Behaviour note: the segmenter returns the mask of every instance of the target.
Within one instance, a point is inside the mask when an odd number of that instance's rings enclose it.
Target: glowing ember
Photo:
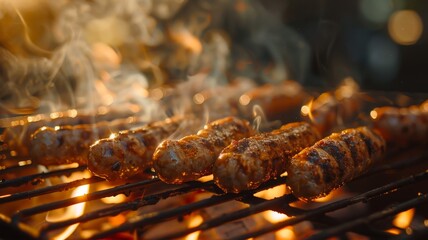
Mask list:
[[[51,222],[57,222],[62,221],[81,216],[84,212],[85,207],[86,203],[82,201],[82,203],[75,204],[70,206],[66,208],[64,213],[55,215],[52,215],[50,211],[46,217],[46,221]],[[73,224],[65,229],[64,231],[54,237],[53,238],[53,239],[58,240],[66,239],[67,238],[75,231],[79,224]],[[73,197],[83,196],[83,195],[87,194],[89,189],[89,185],[83,185],[78,187],[73,191],[72,196]]]
[[[378,115],[377,111],[373,110],[370,112],[370,117],[375,120],[378,116]]]
[[[189,223],[189,228],[195,227],[199,225],[203,222],[203,218],[199,215],[193,217],[192,218]],[[197,231],[197,232],[192,233],[186,236],[185,239],[186,240],[197,240],[199,236],[200,232],[201,231]]]
[[[263,199],[270,200],[274,198],[283,196],[286,192],[286,190],[285,186],[281,185],[280,185],[273,188],[261,191],[255,194],[256,197],[265,198]]]
[[[106,197],[101,199],[104,203],[109,204],[115,204],[123,202],[126,200],[126,196],[122,194],[116,196]]]
[[[396,227],[404,229],[408,227],[410,224],[413,218],[415,211],[415,209],[414,208],[400,213],[396,215],[395,220],[394,218],[393,223]]]

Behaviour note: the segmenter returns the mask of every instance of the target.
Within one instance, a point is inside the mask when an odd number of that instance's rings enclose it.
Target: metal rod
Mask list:
[[[360,226],[364,224],[368,224],[377,220],[387,217],[392,216],[398,213],[420,205],[420,204],[428,202],[428,194],[422,195],[394,206],[381,211],[377,212],[365,217],[358,218],[335,227],[328,229],[322,231],[308,238],[310,240],[325,239],[336,234],[349,230],[355,227]]]
[[[57,170],[35,174],[25,176],[0,182],[0,189],[3,188],[10,187],[14,187],[22,185],[26,183],[35,183],[39,182],[35,180],[39,180],[44,179],[51,177],[56,176],[70,175],[71,173],[85,170],[88,167],[84,166],[80,166],[75,168],[70,168]]]
[[[218,217],[208,220],[197,226],[172,233],[156,238],[151,239],[153,240],[168,239],[173,239],[184,236],[193,232],[207,230],[235,220],[236,220],[255,214],[268,210],[273,209],[277,206],[280,205],[288,204],[297,200],[293,195],[289,194],[281,197],[270,200],[268,200],[257,205],[251,206],[228,214],[224,214]]]
[[[98,182],[105,181],[104,179],[97,177],[92,177],[90,178],[85,178],[76,180],[71,182],[59,184],[58,185],[50,186],[38,189],[27,191],[16,193],[6,197],[0,198],[0,204],[2,204],[18,200],[27,199],[37,196],[56,192],[65,191],[69,189],[75,188],[82,185],[95,183]]]
[[[83,215],[79,217],[67,220],[48,224],[41,229],[41,235],[45,235],[49,231],[62,228],[76,223],[80,223],[85,222],[99,218],[110,216],[114,216],[122,212],[130,210],[134,210],[134,211],[143,206],[156,204],[158,202],[162,199],[165,199],[173,196],[177,196],[201,188],[204,183],[198,182],[194,182],[193,184],[186,186],[152,195],[147,196],[128,202],[117,204],[113,206],[97,210]]]
[[[281,178],[271,181],[263,185],[257,189],[251,190],[244,192],[236,194],[234,193],[218,195],[214,195],[210,198],[168,210],[163,211],[141,216],[129,221],[128,223],[115,227],[103,232],[97,233],[90,237],[90,239],[95,239],[107,237],[113,234],[120,232],[132,230],[149,224],[151,225],[157,223],[176,217],[186,215],[196,210],[220,204],[228,201],[235,200],[242,198],[251,197],[255,193],[259,191],[273,187],[284,182],[285,177],[281,177]]]
[[[159,181],[158,179],[151,179],[147,180],[138,182],[119,186],[112,188],[90,193],[82,196],[79,196],[63,200],[57,201],[31,208],[21,210],[15,213],[12,217],[12,223],[18,223],[22,217],[26,217],[37,214],[68,206],[79,203],[116,195],[122,193],[127,193],[127,192],[141,188],[149,184],[152,184]]]
[[[279,230],[287,226],[296,224],[303,221],[325,214],[325,213],[337,210],[359,202],[366,201],[370,199],[384,194],[390,192],[407,185],[420,181],[428,180],[428,170],[421,173],[407,177],[403,179],[394,182],[358,195],[353,197],[342,200],[337,201],[332,203],[312,210],[300,215],[296,216],[266,227],[236,237],[231,239],[237,240],[240,239],[247,239],[252,237],[256,237],[267,233]]]

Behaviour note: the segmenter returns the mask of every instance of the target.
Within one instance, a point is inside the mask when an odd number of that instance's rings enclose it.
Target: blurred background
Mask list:
[[[42,108],[52,111],[82,106],[128,102],[130,98],[134,101],[147,105],[147,101],[140,98],[158,94],[153,89],[163,86],[173,86],[202,76],[208,88],[226,83],[238,77],[248,78],[258,84],[267,83],[276,83],[289,79],[296,80],[305,87],[326,90],[335,88],[344,79],[353,78],[363,91],[428,92],[426,75],[428,47],[427,43],[428,1],[382,0],[318,1],[300,0],[190,0],[74,0],[0,0],[0,89],[0,109],[7,114],[21,114],[32,113]]]
[[[371,89],[393,91],[401,91],[424,92],[428,91],[428,80],[426,74],[426,68],[428,52],[427,38],[428,2],[422,1],[380,0],[375,1],[363,0],[340,1],[336,0],[326,1],[280,1],[266,0],[262,3],[272,12],[280,12],[282,22],[300,34],[310,46],[311,52],[310,74],[311,84],[317,85],[321,83],[332,84],[348,74],[358,80],[363,89]]]

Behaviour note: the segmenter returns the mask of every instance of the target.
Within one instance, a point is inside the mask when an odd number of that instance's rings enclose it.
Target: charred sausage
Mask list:
[[[153,166],[159,177],[163,181],[167,183],[179,184],[188,181],[195,180],[205,175],[211,174],[213,165],[221,151],[234,140],[236,140],[253,135],[254,131],[248,122],[234,117],[227,117],[208,124],[195,135],[190,135],[178,140],[165,140],[159,145],[153,157],[154,164]]]
[[[129,118],[127,119],[120,119],[110,122],[101,122],[94,124],[84,124],[72,126],[43,127],[37,130],[33,135],[31,140],[30,155],[33,162],[46,166],[51,165],[57,165],[75,163],[86,165],[87,163],[89,148],[97,139],[109,137],[112,133],[144,124],[133,118]]]
[[[234,141],[227,147],[223,150],[214,165],[213,173],[215,183],[226,192],[233,192],[237,193],[241,191],[256,188],[262,183],[278,176],[285,172],[286,163],[290,161],[291,157],[304,148],[312,145],[321,138],[316,129],[308,123],[298,122],[284,125],[280,128],[269,133],[260,134],[249,138],[245,138],[238,141]]]
[[[388,107],[381,107],[373,109],[370,114],[373,122],[373,128],[377,129],[387,142],[388,147],[392,149],[397,148],[407,147],[413,144],[417,144],[426,143],[428,140],[428,110],[422,106],[411,106],[406,108]]]
[[[121,180],[126,180],[136,178],[143,178],[147,177],[144,171],[152,166],[152,156],[155,149],[161,141],[165,139],[175,132],[178,128],[183,119],[182,117],[176,117],[152,123],[140,128],[122,131],[110,138],[100,139],[90,146],[88,160],[88,168],[96,175],[104,178],[110,181]]]
[[[290,188],[294,195],[301,199],[312,199],[326,195],[332,190],[353,179],[365,172],[368,168],[382,157],[385,151],[385,141],[379,134],[365,127],[344,130],[339,133],[335,133],[319,141],[312,146],[304,149],[293,157],[287,166],[287,186]]]

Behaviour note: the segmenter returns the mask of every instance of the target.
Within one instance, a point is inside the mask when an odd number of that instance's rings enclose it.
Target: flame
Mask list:
[[[385,231],[387,232],[395,235],[399,235],[402,231],[402,229],[405,229],[406,232],[411,231],[412,231],[409,227],[413,218],[415,211],[415,209],[414,208],[397,214],[392,223],[397,228],[391,228]]]
[[[63,221],[81,216],[84,212],[86,204],[86,201],[81,203],[75,204],[67,207],[63,209],[59,209],[56,211],[51,211],[47,213],[46,220],[48,222],[56,222]],[[67,238],[75,231],[79,224],[78,223],[68,227],[63,231],[54,236],[52,239],[58,240],[62,240]],[[89,183],[78,187],[72,191],[71,197],[79,197],[84,195],[89,192]],[[79,179],[83,177],[90,177],[90,173],[87,171],[81,173],[75,173],[68,177],[65,176],[61,178],[65,182],[71,181],[75,179]],[[63,167],[62,165],[58,167]]]
[[[115,204],[124,202],[126,200],[126,196],[122,194],[119,194],[121,195],[106,197],[101,199],[104,203],[109,204]]]
[[[193,216],[190,221],[188,227],[190,228],[195,227],[199,225],[203,222],[203,220],[202,216],[198,215],[194,216]],[[192,233],[186,236],[185,239],[186,240],[197,240],[199,236],[200,232],[201,231],[197,231],[197,232]]]
[[[264,218],[270,222],[273,223],[275,223],[286,220],[288,218],[290,218],[285,214],[279,213],[274,211],[268,210],[263,213]],[[282,240],[294,239],[297,237],[296,236],[293,230],[293,227],[289,226],[275,232],[275,239]]]
[[[400,213],[396,215],[395,219],[393,221],[393,225],[397,226],[396,227],[404,229],[408,227],[410,224],[413,218],[415,211],[415,209],[414,208]]]
[[[261,198],[263,198],[267,200],[270,200],[274,198],[284,196],[282,195],[286,194],[286,189],[283,185],[279,185],[270,189],[264,190],[256,193],[255,196]]]
[[[370,117],[374,120],[376,120],[378,116],[378,114],[376,110],[372,110],[370,113]]]
[[[67,220],[73,218],[79,217],[79,216],[83,215],[86,203],[82,201],[82,203],[75,204],[70,206],[66,208],[64,213],[56,216],[52,216],[50,211],[46,217],[46,221],[51,222],[57,222]],[[79,224],[78,223],[72,225],[68,227],[62,232],[54,237],[53,238],[53,239],[58,240],[62,240],[67,238],[75,231]],[[72,196],[73,197],[83,196],[83,195],[87,194],[89,189],[89,185],[87,184],[88,185],[83,185],[78,187],[73,191]]]

